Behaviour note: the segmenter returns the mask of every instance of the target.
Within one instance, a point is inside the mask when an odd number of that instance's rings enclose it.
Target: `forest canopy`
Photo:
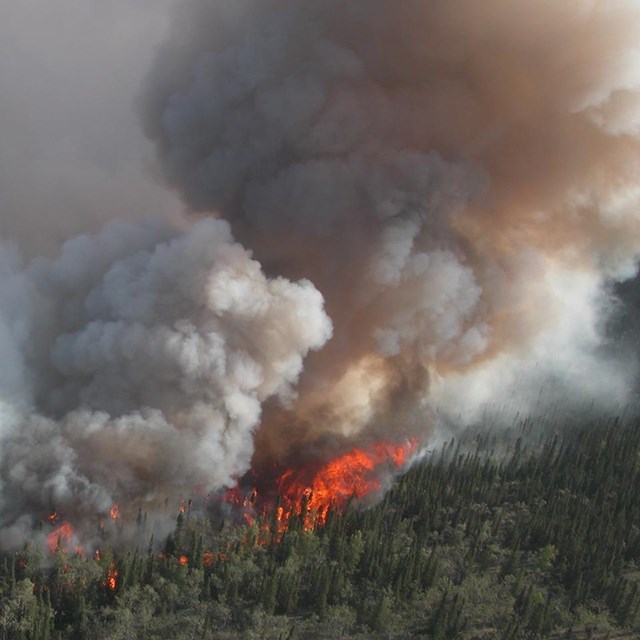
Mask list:
[[[634,638],[640,631],[640,424],[623,425],[615,420],[560,434],[538,437],[528,422],[505,441],[505,433],[489,432],[452,441],[410,469],[374,508],[363,509],[354,504],[342,512],[330,511],[325,526],[305,531],[304,514],[292,519],[288,531],[280,531],[272,513],[248,526],[190,511],[178,514],[174,531],[161,544],[146,535],[144,518],[139,519],[140,547],[124,551],[105,547],[92,558],[58,549],[51,556],[29,544],[0,560],[0,638],[4,640],[166,638],[214,640],[247,639],[414,638],[443,639]]]

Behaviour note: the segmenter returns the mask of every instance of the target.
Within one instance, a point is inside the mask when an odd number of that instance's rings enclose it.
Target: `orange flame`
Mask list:
[[[111,562],[108,567],[106,580],[104,582],[105,586],[111,590],[111,591],[115,591],[117,589],[119,572],[115,563]]]
[[[116,521],[119,517],[119,503],[114,503],[110,509],[110,516],[113,521]]]
[[[84,550],[82,546],[75,545],[73,544],[75,535],[73,527],[69,522],[63,522],[59,527],[50,533],[47,537],[47,545],[50,553],[54,554],[59,550],[64,554],[75,553],[79,555],[84,555]]]
[[[330,508],[343,509],[352,498],[360,499],[379,490],[382,486],[381,482],[374,472],[381,465],[389,461],[397,468],[401,468],[416,448],[418,442],[414,440],[403,446],[382,443],[376,443],[366,450],[357,448],[323,465],[310,478],[306,478],[305,470],[290,470],[281,475],[278,481],[278,489],[284,505],[277,513],[278,522],[285,527],[292,514],[303,515],[305,530],[324,525]]]
[[[203,565],[206,567],[211,566],[216,560],[222,562],[227,560],[227,553],[218,553],[214,554],[213,552],[205,552],[203,555]]]
[[[386,443],[376,443],[366,449],[356,448],[320,466],[306,466],[287,470],[278,477],[275,483],[280,500],[278,506],[267,504],[255,488],[248,496],[237,487],[228,491],[224,500],[242,508],[243,516],[250,527],[258,514],[266,517],[268,510],[274,512],[278,535],[289,529],[292,516],[301,516],[304,531],[325,525],[330,508],[344,509],[352,498],[361,499],[381,489],[382,484],[377,471],[382,464],[392,465],[398,469],[404,466],[416,449],[418,443],[415,439],[402,445]],[[257,544],[263,539],[259,536]]]
[[[226,494],[224,500],[231,504],[242,507],[243,517],[246,523],[249,527],[252,526],[255,520],[254,507],[258,498],[258,492],[256,488],[253,489],[251,493],[245,496],[239,487],[236,487],[229,489]]]
[[[59,549],[66,552],[71,548],[73,540],[74,532],[72,525],[65,521],[61,526],[56,529],[47,536],[47,543],[50,553],[53,554]]]
[[[184,566],[188,564],[188,557],[184,555],[180,555],[178,561],[179,559],[179,564]]]

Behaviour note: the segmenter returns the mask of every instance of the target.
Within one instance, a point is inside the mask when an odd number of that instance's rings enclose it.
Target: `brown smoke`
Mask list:
[[[13,246],[0,247],[0,393],[0,544],[10,547],[29,533],[52,507],[86,524],[118,502],[151,508],[201,487],[206,493],[231,485],[255,462],[327,455],[370,440],[430,437],[438,420],[472,417],[487,399],[512,403],[514,410],[532,410],[532,387],[541,382],[577,402],[588,399],[608,408],[629,400],[634,362],[605,352],[600,321],[608,280],[632,275],[640,249],[640,3],[636,0],[553,2],[543,0],[187,0],[178,4],[171,35],[159,54],[140,102],[146,133],[154,143],[166,181],[203,220],[178,227],[160,221],[109,225],[95,235],[72,238],[54,258],[23,261]]]
[[[630,270],[640,247],[638,176],[640,152],[640,4],[632,1],[553,3],[540,0],[368,1],[230,2],[220,0],[189,3],[171,41],[159,58],[145,105],[147,132],[155,139],[166,175],[194,210],[224,216],[269,271],[311,279],[323,293],[336,330],[332,341],[307,364],[294,412],[272,411],[263,423],[258,450],[274,456],[299,441],[334,432],[353,436],[384,428],[416,433],[425,430],[429,374],[442,377],[477,366],[512,351],[522,351],[565,312],[553,290],[556,272],[587,272],[595,282]]]

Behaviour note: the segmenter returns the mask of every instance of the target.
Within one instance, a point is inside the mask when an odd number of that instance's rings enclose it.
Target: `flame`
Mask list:
[[[110,516],[113,521],[116,521],[119,517],[119,503],[114,503],[110,509]]]
[[[114,591],[117,589],[119,573],[116,564],[113,562],[111,562],[108,567],[106,579],[103,584],[112,591]]]
[[[179,564],[184,566],[188,564],[188,557],[184,555],[180,555],[178,559],[179,560]]]
[[[47,516],[47,519],[51,525],[55,525],[56,524],[58,519],[58,515],[54,508],[51,513]]]
[[[300,470],[288,470],[278,478],[278,490],[282,500],[282,505],[278,510],[276,516],[281,527],[285,527],[292,514],[302,515],[304,519],[303,525],[305,530],[324,525],[330,508],[343,509],[352,498],[360,499],[381,489],[383,485],[375,472],[379,466],[389,461],[397,468],[401,468],[416,448],[418,442],[414,440],[402,446],[385,443],[377,443],[365,450],[357,448],[323,465],[310,477],[304,468]]]
[[[227,554],[220,552],[216,553],[208,551],[203,554],[203,566],[207,567],[211,566],[215,561],[221,562],[225,562],[228,558]]]
[[[324,464],[291,468],[281,473],[274,483],[278,498],[277,506],[255,488],[247,495],[238,487],[227,491],[225,501],[241,508],[245,520],[250,527],[259,515],[266,516],[269,512],[274,513],[278,535],[289,529],[293,515],[301,517],[304,530],[309,530],[325,524],[331,507],[342,511],[352,498],[361,499],[381,489],[382,484],[378,470],[382,465],[389,464],[400,470],[417,448],[417,439],[401,444],[377,443],[367,448],[356,448]],[[260,544],[265,532],[261,531],[256,544]]]
[[[252,526],[255,520],[254,507],[258,498],[258,492],[255,487],[248,495],[245,495],[238,485],[237,486],[228,490],[225,495],[224,500],[229,503],[242,508],[243,517],[248,526]]]
[[[72,546],[74,530],[71,524],[65,521],[61,526],[56,529],[47,536],[47,543],[50,553],[53,554],[59,549],[65,552]]]
[[[59,527],[50,533],[47,537],[47,545],[50,553],[53,555],[59,550],[64,554],[75,553],[79,555],[84,555],[84,550],[82,546],[74,545],[75,532],[73,526],[68,522],[63,522]]]

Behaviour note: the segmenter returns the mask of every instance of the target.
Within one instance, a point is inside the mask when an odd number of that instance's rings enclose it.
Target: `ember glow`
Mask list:
[[[417,440],[413,439],[402,445],[387,443],[376,443],[366,448],[356,448],[327,462],[320,464],[309,464],[298,467],[292,467],[280,473],[271,484],[258,478],[256,487],[245,493],[239,486],[226,493],[225,501],[241,509],[246,523],[251,526],[257,517],[275,514],[279,534],[289,529],[293,516],[301,517],[303,530],[311,530],[326,524],[328,514],[331,509],[343,510],[351,500],[360,500],[381,490],[383,486],[382,477],[384,472],[390,469],[399,470],[405,465],[417,448]]]
[[[111,520],[116,521],[119,517],[119,505],[118,503],[114,503],[111,508],[110,511],[110,516]]]
[[[405,465],[408,458],[415,450],[418,441],[413,440],[403,446],[380,443],[375,444],[368,449],[355,449],[325,464],[311,474],[305,469],[289,470],[278,479],[278,490],[282,500],[281,517],[286,521],[293,514],[304,516],[304,528],[309,529],[324,525],[330,508],[343,509],[351,499],[361,499],[380,490],[383,484],[376,473],[377,468],[389,462],[398,469]]]
[[[116,564],[113,562],[111,562],[108,568],[107,575],[106,579],[104,583],[107,588],[112,591],[116,590],[118,583],[118,579],[119,573]]]
[[[66,554],[71,553],[83,554],[83,548],[74,544],[74,530],[72,525],[68,522],[64,522],[47,536],[47,545],[50,552],[52,554],[59,550]]]

